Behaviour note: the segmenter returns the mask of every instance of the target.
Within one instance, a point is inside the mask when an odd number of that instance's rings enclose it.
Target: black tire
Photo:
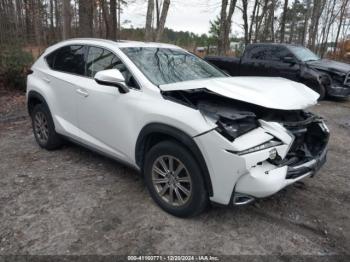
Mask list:
[[[208,195],[204,183],[200,168],[197,162],[191,153],[179,143],[171,141],[164,141],[155,145],[147,154],[145,159],[144,170],[145,183],[153,199],[162,209],[171,214],[178,217],[191,217],[199,214],[206,208],[208,201]],[[183,205],[175,206],[168,203],[161,197],[159,192],[157,192],[157,187],[152,181],[152,176],[153,165],[162,157],[169,157],[178,160],[178,168],[182,163],[184,166],[183,171],[188,178],[189,176],[191,181],[190,190],[190,195]],[[176,188],[177,192],[173,192],[174,197],[179,200],[178,192],[180,192],[180,188]],[[180,183],[174,182],[173,183],[178,185]],[[170,187],[168,190],[170,196]],[[174,187],[178,186],[173,185]]]
[[[50,112],[47,106],[43,104],[39,104],[34,107],[34,108],[31,115],[33,131],[36,140],[40,147],[44,148],[48,150],[53,150],[57,149],[61,147],[63,143],[63,140],[61,136],[57,133],[56,133],[53,120]],[[38,128],[36,128],[36,120],[39,116],[46,121],[45,128],[47,132],[46,136],[43,139],[42,132],[38,131]]]
[[[307,83],[306,85],[314,91],[318,93],[320,95],[318,99],[318,101],[320,101],[324,99],[326,95],[326,90],[324,86],[318,83]]]

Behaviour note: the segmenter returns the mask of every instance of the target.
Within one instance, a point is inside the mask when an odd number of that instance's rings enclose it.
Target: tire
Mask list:
[[[50,112],[47,106],[43,104],[39,104],[34,107],[31,115],[33,131],[36,140],[40,147],[44,148],[48,150],[54,150],[59,148],[63,145],[63,140],[60,135],[56,133],[53,120]]]
[[[314,91],[316,92],[320,95],[318,99],[318,101],[320,101],[324,99],[326,94],[326,90],[324,86],[318,83],[317,84],[315,83],[307,83],[309,84],[305,84]]]
[[[200,214],[206,208],[208,201],[208,195],[204,183],[200,168],[192,154],[184,147],[178,143],[171,141],[164,141],[155,145],[147,154],[145,159],[144,170],[145,183],[153,199],[162,209],[171,214],[178,217],[190,217]],[[167,175],[161,160],[163,160],[169,170]],[[171,191],[173,195],[173,201],[172,203],[170,195]],[[173,162],[172,169],[170,162]],[[164,193],[162,197],[162,190]]]

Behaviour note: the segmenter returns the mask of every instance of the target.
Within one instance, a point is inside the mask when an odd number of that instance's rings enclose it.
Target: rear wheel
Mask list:
[[[33,133],[38,144],[43,148],[49,150],[53,150],[58,148],[62,146],[63,142],[61,136],[56,133],[54,126],[53,120],[50,113],[49,109],[43,104],[39,104],[34,107],[31,117],[32,121]]]
[[[154,146],[148,153],[146,157],[144,169],[145,181],[153,200],[163,209],[170,214],[180,217],[187,217],[196,215],[203,211],[207,204],[208,196],[204,184],[200,169],[196,161],[190,152],[185,148],[179,144],[171,141],[165,141]]]

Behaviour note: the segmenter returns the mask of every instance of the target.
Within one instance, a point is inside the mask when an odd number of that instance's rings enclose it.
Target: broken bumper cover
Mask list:
[[[276,193],[285,187],[295,182],[304,178],[315,174],[325,162],[327,151],[325,146],[317,156],[306,162],[299,162],[294,165],[288,164],[282,165],[274,164],[270,159],[272,150],[276,151],[279,156],[284,159],[293,143],[293,135],[281,125],[275,122],[269,122],[261,121],[261,127],[257,128],[238,138],[234,142],[230,142],[216,131],[212,131],[197,137],[195,139],[202,151],[207,162],[213,188],[213,195],[210,199],[214,202],[225,205],[231,204],[233,202],[250,202],[247,198],[262,198],[270,196]],[[260,145],[269,141],[274,138],[281,140],[283,144],[241,155],[235,152],[240,152],[255,145]],[[236,193],[240,196],[238,201],[235,197]]]
[[[313,175],[325,164],[326,160],[327,153],[327,149],[325,149],[318,158],[313,159],[303,164],[296,166],[292,167],[288,167],[287,172],[286,179],[295,179],[301,176],[308,175]]]

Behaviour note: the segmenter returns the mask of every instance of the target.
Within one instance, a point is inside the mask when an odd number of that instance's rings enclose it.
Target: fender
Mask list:
[[[138,137],[136,144],[135,152],[135,156],[136,164],[142,169],[144,158],[147,148],[148,139],[152,134],[156,134],[159,136],[163,135],[167,137],[170,137],[179,142],[183,145],[192,153],[196,160],[199,165],[202,172],[206,188],[210,196],[214,195],[213,194],[212,184],[207,166],[203,156],[199,148],[191,136],[180,130],[174,127],[165,124],[159,123],[151,123],[143,127]]]

